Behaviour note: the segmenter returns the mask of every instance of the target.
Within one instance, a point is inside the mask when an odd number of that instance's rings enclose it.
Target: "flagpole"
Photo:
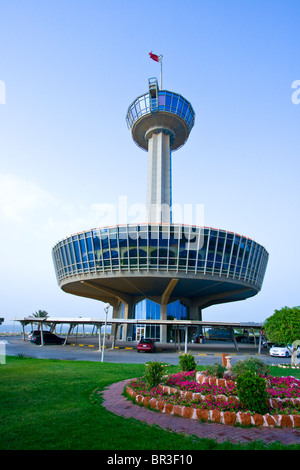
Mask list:
[[[161,69],[160,74],[160,90],[162,90],[162,57],[164,56],[160,55],[159,57]]]

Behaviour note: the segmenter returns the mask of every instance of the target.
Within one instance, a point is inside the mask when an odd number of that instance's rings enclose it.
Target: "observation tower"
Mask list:
[[[113,319],[134,320],[126,323],[113,333],[119,338],[137,340],[142,336],[154,338],[158,341],[165,342],[172,339],[172,333],[166,324],[166,319],[187,320],[202,320],[202,309],[215,304],[244,300],[257,294],[261,289],[268,261],[268,254],[264,247],[247,237],[226,230],[172,223],[172,213],[171,154],[185,144],[194,125],[195,113],[190,103],[182,95],[166,90],[160,90],[156,78],[148,80],[148,91],[134,100],[128,109],[126,119],[128,127],[136,144],[148,154],[148,168],[147,199],[148,219],[145,223],[121,225],[91,229],[68,237],[56,244],[52,251],[55,270],[59,286],[65,292],[110,303],[113,308]],[[139,325],[133,323],[138,319]]]
[[[134,141],[141,148],[148,151],[147,209],[149,223],[171,223],[172,188],[171,165],[171,152],[181,147],[186,141],[194,124],[195,114],[191,104],[179,94],[159,89],[157,79],[153,78],[149,80],[149,92],[137,98],[130,106],[128,110],[126,120]]]

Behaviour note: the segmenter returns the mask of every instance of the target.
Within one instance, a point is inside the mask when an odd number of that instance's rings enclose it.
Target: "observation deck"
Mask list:
[[[202,308],[219,303],[242,300],[257,294],[261,289],[268,259],[268,253],[263,247],[250,239],[231,232],[211,228],[172,224],[140,224],[136,225],[122,225],[89,230],[69,237],[58,243],[53,249],[53,259],[58,283],[65,292],[108,302],[112,305],[121,300],[135,304],[145,297],[159,302],[172,302],[176,300],[190,301]]]
[[[149,79],[149,92],[135,99],[128,109],[126,120],[129,129],[131,130],[133,139],[140,148],[148,151],[148,141],[152,133],[160,132],[169,133],[171,137],[171,151],[179,149],[185,143],[194,124],[195,118],[195,113],[190,103],[181,95],[170,91],[158,89],[157,79]]]

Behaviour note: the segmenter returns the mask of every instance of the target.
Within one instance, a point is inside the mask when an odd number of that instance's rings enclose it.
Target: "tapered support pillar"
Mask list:
[[[152,136],[148,140],[148,171],[147,194],[147,199],[148,219],[149,223],[170,223],[171,188],[170,147],[170,135],[161,131],[157,133],[148,133]]]
[[[166,343],[167,341],[167,325],[164,324],[160,326],[160,340],[162,343]],[[162,304],[161,307],[161,320],[166,320],[167,318],[167,306],[166,304]]]
[[[133,319],[134,317],[134,304],[132,303],[128,303],[130,304],[125,303],[124,319]],[[122,339],[124,341],[126,341],[128,337],[133,337],[133,325],[129,324],[124,324],[123,328]]]

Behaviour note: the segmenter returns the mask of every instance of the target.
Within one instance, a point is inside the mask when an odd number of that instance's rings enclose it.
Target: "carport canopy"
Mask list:
[[[234,333],[234,329],[239,329],[252,331],[253,335],[258,329],[259,333],[259,340],[258,351],[260,353],[263,324],[261,323],[227,322],[214,322],[195,320],[161,320],[115,319],[96,319],[79,317],[75,318],[53,317],[30,317],[19,318],[15,318],[14,321],[18,321],[22,324],[23,330],[23,340],[25,340],[25,325],[30,324],[39,324],[41,331],[41,345],[43,345],[43,325],[51,325],[53,330],[57,324],[68,324],[69,326],[68,332],[64,344],[66,344],[72,329],[73,328],[78,325],[89,325],[99,327],[99,348],[101,343],[100,332],[101,332],[101,328],[104,324],[117,326],[126,324],[141,325],[171,325],[178,328],[184,327],[185,331],[185,353],[187,352],[188,328],[200,326],[207,328],[217,328],[228,329],[231,333],[232,340],[237,351],[239,350],[237,342]],[[115,338],[114,336],[112,347],[114,347],[115,342]]]

